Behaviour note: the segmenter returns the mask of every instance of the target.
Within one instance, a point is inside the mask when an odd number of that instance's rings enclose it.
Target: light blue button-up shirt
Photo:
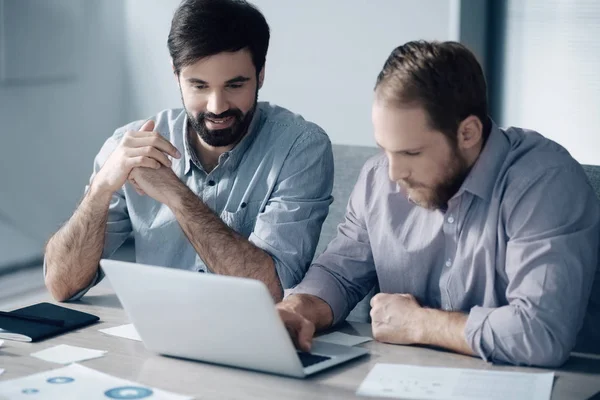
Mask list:
[[[152,118],[156,123],[155,129],[174,145],[183,156],[179,159],[173,159],[172,170],[187,186],[231,228],[271,255],[283,288],[294,286],[302,279],[314,255],[322,225],[332,201],[333,169],[333,158],[330,140],[320,127],[283,108],[260,101],[246,136],[232,150],[221,155],[215,168],[207,173],[197,159],[188,142],[186,113],[183,109],[167,110]],[[129,183],[115,193],[110,204],[102,258],[109,258],[132,233],[135,240],[136,262],[146,264],[206,272],[207,268],[185,235],[171,210],[148,196],[140,196]],[[136,121],[117,130],[105,143],[95,160],[92,180],[127,130],[139,130],[144,121]],[[100,269],[90,288],[104,276]],[[89,287],[75,295],[71,300],[81,297]]]
[[[582,168],[562,147],[534,132],[516,128],[502,130],[494,126],[482,152],[460,189],[450,200],[446,211],[424,209],[408,201],[388,175],[388,161],[382,154],[366,162],[349,201],[345,221],[339,226],[337,236],[310,268],[305,278],[292,292],[316,295],[331,305],[335,323],[343,320],[354,306],[378,282],[382,293],[411,293],[423,306],[469,313],[464,336],[474,352],[486,360],[551,366],[561,364],[569,355],[581,327],[597,266],[600,230],[600,204]]]

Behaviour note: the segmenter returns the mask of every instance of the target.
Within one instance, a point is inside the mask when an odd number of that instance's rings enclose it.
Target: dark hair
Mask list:
[[[478,117],[483,125],[484,140],[489,133],[489,125],[486,81],[481,67],[474,54],[461,44],[456,42],[440,42],[412,41],[394,49],[386,61],[377,79],[375,89],[379,98],[397,105],[418,104],[424,108],[429,118],[430,126],[446,135],[452,143],[456,143],[458,126],[466,118],[471,115]]]
[[[190,65],[203,58],[223,52],[233,52],[248,48],[251,54],[257,75],[264,67],[270,36],[269,27],[262,13],[254,6],[243,0],[184,0],[174,14],[168,39],[168,47],[177,75],[184,66]]]

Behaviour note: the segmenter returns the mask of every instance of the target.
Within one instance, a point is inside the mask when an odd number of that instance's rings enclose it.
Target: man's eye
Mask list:
[[[202,85],[197,85],[195,86],[194,86],[196,90],[202,90],[206,89],[206,86]]]
[[[420,154],[420,152],[406,152],[404,153],[408,156],[416,156]]]
[[[242,87],[244,85],[240,84],[229,84],[228,87],[233,89],[237,89]]]

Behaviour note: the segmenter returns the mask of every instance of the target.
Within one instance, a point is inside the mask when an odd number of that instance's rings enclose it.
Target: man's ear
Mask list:
[[[264,65],[260,72],[258,76],[258,89],[261,89],[263,85],[265,73],[265,67]]]
[[[481,120],[476,116],[470,115],[461,122],[458,128],[457,137],[458,147],[464,150],[470,149],[479,144],[483,137],[483,124]]]

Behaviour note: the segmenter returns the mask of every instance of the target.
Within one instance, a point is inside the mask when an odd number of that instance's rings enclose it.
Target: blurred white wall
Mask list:
[[[38,257],[41,251],[40,241],[24,233],[10,221],[0,216],[0,272],[4,269],[17,265],[21,265],[25,263],[32,262]]]
[[[267,58],[265,83],[259,94],[260,100],[269,101],[288,108],[321,125],[327,132],[334,143],[374,146],[370,117],[372,91],[376,77],[392,49],[409,40],[420,39],[457,40],[459,34],[460,2],[456,0],[344,0],[311,0],[293,1],[271,0],[251,0],[264,14],[271,28],[271,41]],[[166,43],[171,17],[180,0],[126,0],[128,71],[132,84],[130,107],[132,119],[144,118],[164,108],[179,107],[181,103],[176,84],[172,77]]]
[[[60,0],[61,5],[70,2],[80,9],[83,22],[73,50],[78,65],[65,65],[65,69],[76,71],[74,75],[65,80],[42,80],[15,82],[0,85],[0,267],[17,259],[27,259],[41,254],[45,241],[73,212],[91,172],[93,158],[106,138],[114,131],[115,127],[124,123],[127,104],[124,99],[125,87],[125,31],[124,4],[120,1],[90,0]],[[36,8],[35,3],[23,4],[27,12],[42,21],[48,19],[47,7]],[[51,30],[35,39],[43,42],[54,34]],[[25,52],[30,51],[25,40],[17,45]],[[3,37],[5,41],[19,40],[18,37]],[[45,5],[51,5],[54,0],[46,0]],[[44,60],[41,56],[37,61],[43,65]]]
[[[581,163],[600,164],[600,3],[596,0],[506,0],[507,14],[504,24],[505,40],[502,86],[501,117],[500,123],[505,126],[510,125],[534,129],[564,146]]]
[[[127,95],[127,112],[130,120],[143,119],[156,114],[163,109],[181,107],[181,102],[177,84],[171,69],[170,58],[167,47],[167,40],[173,14],[181,0],[125,0],[125,41],[127,45],[126,54],[126,72],[130,85]]]

